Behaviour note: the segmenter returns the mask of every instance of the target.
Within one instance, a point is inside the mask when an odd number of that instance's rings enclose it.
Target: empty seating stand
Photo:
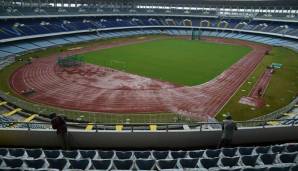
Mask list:
[[[189,170],[208,171],[206,170],[223,171],[297,171],[298,167],[298,144],[283,144],[281,145],[251,147],[242,147],[200,150],[178,151],[152,151],[148,150],[144,151],[125,151],[103,150],[54,150],[14,148],[0,148],[0,171],[5,170],[77,170],[163,170],[171,170],[176,171]]]

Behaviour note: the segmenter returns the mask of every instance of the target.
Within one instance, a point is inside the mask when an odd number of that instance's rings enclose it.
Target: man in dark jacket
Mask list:
[[[224,147],[228,147],[232,144],[232,140],[234,132],[235,131],[238,129],[236,123],[234,123],[233,119],[232,121],[232,117],[231,115],[227,115],[225,120],[223,120],[222,129],[222,134],[221,139],[219,143],[218,148]]]
[[[68,143],[67,139],[68,141],[67,131],[67,127],[64,117],[60,116],[59,117],[56,113],[52,113],[50,116],[51,120],[51,124],[53,129],[56,129],[56,132],[57,134],[60,138],[62,142],[63,148],[66,149],[68,148]]]

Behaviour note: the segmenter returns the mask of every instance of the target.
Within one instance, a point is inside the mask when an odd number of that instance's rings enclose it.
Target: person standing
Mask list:
[[[222,134],[221,139],[218,145],[218,148],[224,147],[228,147],[231,146],[234,132],[235,131],[238,129],[236,123],[234,123],[233,119],[232,121],[232,117],[231,115],[227,115],[225,119],[224,121],[223,119],[222,128]]]
[[[56,134],[58,135],[60,140],[61,140],[63,149],[68,149],[69,146],[68,141],[68,137],[67,126],[65,120],[65,118],[56,114],[57,113],[53,113],[50,115],[52,128],[56,130]]]

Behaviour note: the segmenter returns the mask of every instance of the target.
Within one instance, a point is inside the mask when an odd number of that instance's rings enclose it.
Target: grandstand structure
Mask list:
[[[178,123],[161,123],[157,120],[151,123],[133,124],[123,118],[115,123],[94,123],[91,117],[81,122],[77,120],[69,120],[68,125],[72,140],[70,146],[74,149],[80,149],[71,151],[59,150],[34,149],[30,148],[56,148],[60,146],[59,140],[51,126],[47,114],[54,112],[36,104],[32,108],[25,102],[1,91],[0,96],[0,146],[9,148],[0,148],[0,170],[19,169],[28,169],[59,170],[63,169],[100,170],[161,170],[165,169],[180,170],[192,169],[197,170],[207,170],[211,168],[215,170],[285,170],[298,171],[298,145],[291,142],[297,142],[298,120],[298,97],[285,107],[267,115],[244,122],[237,122],[239,128],[234,137],[234,148],[209,149],[216,146],[221,134],[221,123],[213,120],[206,122],[189,122],[185,121]],[[10,65],[15,62],[18,56],[34,51],[70,44],[115,38],[143,35],[165,34],[176,36],[194,36],[193,30],[199,30],[199,36],[245,40],[275,46],[281,46],[298,51],[298,0],[292,0],[176,0],[137,0],[133,1],[123,0],[78,0],[74,1],[52,0],[0,0],[0,69]],[[82,150],[86,148],[107,148],[116,150]],[[117,148],[132,149],[128,151],[122,151]],[[265,144],[272,144],[268,146],[260,146]],[[152,149],[162,149],[162,151]]]

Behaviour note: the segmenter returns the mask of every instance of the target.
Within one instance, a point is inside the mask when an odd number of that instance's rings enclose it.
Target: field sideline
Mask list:
[[[214,43],[203,41],[195,41],[180,39],[161,39],[142,43],[112,48],[83,54],[84,60],[89,63],[105,66],[113,68],[138,75],[165,81],[181,85],[186,85],[190,86],[204,83],[212,79],[236,62],[251,50],[250,47]]]

